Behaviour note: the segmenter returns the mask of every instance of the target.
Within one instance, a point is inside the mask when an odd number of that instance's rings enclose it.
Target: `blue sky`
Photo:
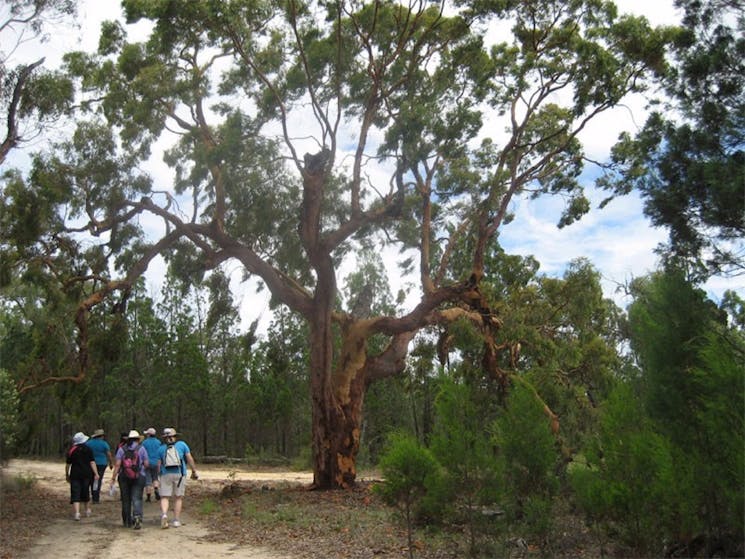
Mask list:
[[[606,195],[589,186],[586,192],[592,203],[592,210],[580,220],[562,229],[558,229],[556,225],[563,208],[563,202],[556,198],[543,198],[536,200],[520,199],[515,205],[515,220],[501,230],[500,241],[507,253],[532,255],[540,262],[540,272],[560,278],[570,261],[585,256],[600,271],[605,294],[621,305],[625,304],[621,293],[616,292],[616,287],[627,282],[633,277],[643,275],[655,269],[657,260],[654,250],[657,245],[665,240],[667,235],[665,231],[652,228],[642,212],[642,201],[634,194],[613,201],[601,210],[597,209],[598,204]]]

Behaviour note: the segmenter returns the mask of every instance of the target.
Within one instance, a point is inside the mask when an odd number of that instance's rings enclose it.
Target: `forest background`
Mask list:
[[[712,277],[739,277],[742,271],[743,203],[743,5],[739,2],[677,2],[685,15],[680,28],[650,28],[645,20],[619,18],[596,2],[461,4],[462,21],[422,3],[409,6],[403,19],[391,4],[349,5],[333,15],[368,42],[368,55],[391,56],[377,95],[366,96],[365,76],[340,65],[334,69],[311,13],[292,1],[275,15],[262,4],[234,3],[235,12],[219,12],[223,3],[200,3],[193,14],[170,13],[166,3],[124,2],[129,19],[153,18],[153,52],[126,42],[118,25],[107,26],[98,55],[70,54],[62,71],[12,64],[12,51],[3,50],[3,101],[9,116],[3,155],[3,274],[1,342],[3,454],[60,455],[74,431],[176,426],[198,455],[310,466],[322,487],[353,484],[357,463],[383,467],[392,482],[400,477],[414,522],[467,524],[474,535],[491,529],[468,512],[498,503],[510,522],[526,524],[539,541],[550,541],[552,512],[560,496],[578,504],[595,526],[646,552],[682,545],[735,550],[742,543],[745,421],[743,299],[734,289],[713,302],[700,287]],[[586,118],[638,91],[636,81],[653,84],[667,96],[637,135],[622,135],[596,179],[611,197],[635,192],[653,223],[669,231],[659,270],[628,282],[629,307],[623,309],[604,294],[599,271],[586,259],[573,260],[559,276],[543,274],[535,257],[506,253],[495,230],[510,223],[512,196],[562,195],[567,202],[559,223],[567,227],[590,209],[577,178],[588,161],[577,140]],[[210,111],[227,117],[219,129],[207,127],[201,110],[206,84],[166,79],[169,47],[181,52],[181,63],[200,68],[186,50],[224,41],[252,70],[227,74],[220,93],[243,89],[255,98],[252,118],[217,104]],[[237,36],[215,37],[222,18],[245,16],[241,8],[265,22],[284,17],[303,64],[281,69],[271,34],[257,51],[246,52]],[[300,180],[288,179],[273,142],[256,142],[252,134],[299,99],[316,109],[318,152],[300,156],[298,138],[275,130]],[[238,254],[226,231],[255,252],[237,256],[249,276],[260,276],[272,295],[270,324],[241,327],[226,257]],[[177,185],[159,208],[146,196],[158,194],[138,168],[170,117],[185,139],[166,155]],[[403,268],[421,283],[423,312],[402,309],[411,293],[392,291],[378,244],[386,240],[404,249],[429,247],[440,263],[402,253]],[[342,98],[363,121],[354,165],[335,170],[330,162],[344,138],[326,115]],[[479,60],[464,21],[498,16],[513,24],[514,44]],[[513,119],[503,147],[472,144],[468,131],[484,124],[470,107],[478,100]],[[41,134],[62,134],[59,122],[80,118],[75,135],[35,153],[27,170],[12,169],[6,156]],[[309,67],[348,71],[350,91],[330,93]],[[160,292],[148,292],[144,270],[156,252],[166,258]],[[361,172],[366,158],[397,161],[384,181]],[[147,243],[146,212],[166,219],[162,241]],[[364,364],[352,372],[337,364],[361,359],[349,342],[360,339],[359,328],[366,329]],[[49,1],[39,15],[70,18],[76,3]],[[355,255],[336,290],[328,260]],[[192,196],[195,205],[190,223],[165,212]],[[441,69],[415,77],[401,51]],[[202,20],[201,38],[181,44],[173,29],[192,30]],[[568,82],[567,104],[537,105]],[[587,34],[576,41],[566,24],[580,14]],[[347,235],[325,259],[319,238]],[[412,40],[411,50],[387,51],[391,37]],[[381,131],[375,158],[364,134],[377,126]],[[462,73],[447,63],[467,53],[472,63]],[[304,286],[315,284],[314,303],[324,298],[328,306],[312,308]],[[403,220],[420,209],[419,232]],[[363,183],[379,198],[364,207]],[[317,186],[322,184],[326,205],[313,206]],[[192,125],[175,108],[178,100],[196,120]],[[245,37],[265,31],[246,20]],[[422,479],[407,478],[409,464],[417,464]],[[362,237],[382,222],[384,237]],[[11,9],[32,9],[34,2],[10,2]],[[342,192],[352,184],[348,215]],[[394,33],[375,35],[371,21]],[[82,116],[105,118],[103,129]],[[105,237],[97,246],[82,234]],[[303,252],[310,258],[307,268],[296,259]],[[324,455],[324,441],[339,447]],[[258,159],[246,164],[247,149]]]

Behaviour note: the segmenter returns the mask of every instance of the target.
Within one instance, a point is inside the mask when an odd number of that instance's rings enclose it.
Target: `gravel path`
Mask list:
[[[144,516],[143,529],[138,531],[121,526],[120,504],[117,496],[102,495],[101,503],[93,505],[93,515],[76,523],[72,518],[71,507],[67,516],[50,519],[33,546],[19,557],[23,559],[45,559],[51,557],[82,558],[119,557],[170,557],[176,555],[198,559],[214,559],[224,557],[255,559],[292,559],[288,556],[278,555],[262,547],[253,547],[211,542],[204,540],[208,532],[189,511],[188,488],[182,515],[183,526],[161,530],[159,522],[160,515],[158,502],[144,502]],[[32,477],[54,499],[68,499],[69,487],[64,478],[64,463],[58,463],[29,460],[11,460],[5,471],[6,475]],[[274,481],[284,479],[309,483],[312,474],[298,473],[233,472],[213,466],[199,467],[201,481],[188,483],[204,483],[224,481],[231,477],[238,480]],[[3,538],[12,538],[13,534],[3,534]]]

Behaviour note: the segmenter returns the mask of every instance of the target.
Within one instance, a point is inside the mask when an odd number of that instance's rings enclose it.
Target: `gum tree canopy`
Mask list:
[[[107,300],[125,301],[129,290],[158,253],[172,259],[183,273],[200,274],[229,261],[261,280],[276,301],[305,317],[309,333],[315,487],[335,488],[353,485],[365,389],[374,381],[403,371],[410,341],[421,330],[469,319],[484,332],[484,371],[500,376],[500,352],[510,349],[495,343],[499,322],[480,289],[486,255],[495,248],[499,228],[509,220],[510,201],[519,194],[562,194],[568,202],[559,225],[569,224],[589,209],[577,179],[585,162],[579,135],[589,122],[664,70],[665,30],[651,29],[645,19],[620,17],[612,3],[599,0],[504,0],[489,2],[394,2],[215,0],[198,2],[123,0],[127,22],[153,21],[147,42],[129,43],[122,25],[105,23],[97,54],[68,53],[66,68],[80,80],[80,102],[86,114],[70,141],[36,158],[26,189],[35,191],[38,207],[48,204],[65,210],[46,213],[35,248],[51,263],[74,260],[62,284],[78,288],[79,378],[87,371],[86,318],[95,306]],[[372,316],[364,304],[347,313],[340,307],[336,273],[340,264],[358,247],[391,245],[412,256],[403,264],[418,277],[418,303],[391,316]],[[155,142],[169,146],[164,159],[173,170],[173,185],[140,171]],[[373,351],[372,337],[388,340],[382,350]]]

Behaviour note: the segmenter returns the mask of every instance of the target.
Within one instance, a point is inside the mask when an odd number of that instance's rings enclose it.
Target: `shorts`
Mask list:
[[[187,476],[185,476],[180,473],[166,473],[159,476],[160,488],[159,492],[161,497],[184,497],[187,480]]]
[[[70,503],[81,502],[87,503],[89,501],[90,487],[93,480],[89,478],[83,479],[70,479]]]

